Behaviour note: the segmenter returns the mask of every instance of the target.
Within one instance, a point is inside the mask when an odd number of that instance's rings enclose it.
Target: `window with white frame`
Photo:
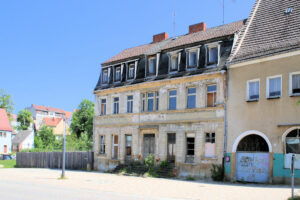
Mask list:
[[[116,67],[115,70],[115,81],[121,81],[121,67]]]
[[[129,96],[127,96],[127,113],[132,113],[133,111],[133,96],[131,95]]]
[[[258,100],[260,95],[260,83],[259,79],[254,79],[256,80],[251,80],[247,81],[247,100],[250,101]]]
[[[114,100],[113,103],[113,114],[119,114],[119,97],[114,97],[113,100]]]
[[[169,93],[169,104],[168,109],[171,110],[176,110],[177,98],[177,91],[175,90],[170,90]]]
[[[156,72],[156,57],[150,57],[148,60],[148,74],[150,75],[154,75]]]
[[[178,69],[178,56],[176,53],[175,55],[171,55],[171,60],[170,71],[177,71]]]
[[[276,76],[270,77],[267,78],[267,98],[277,98],[281,96],[281,74],[280,76]]]
[[[300,95],[300,72],[293,72],[295,73],[291,73],[290,76],[290,95],[298,95],[296,96]]]
[[[213,65],[218,63],[218,48],[217,46],[215,47],[209,47],[208,50],[208,65]]]
[[[195,108],[196,106],[196,88],[194,87],[190,87],[192,88],[188,88],[187,91],[187,107],[188,109]]]
[[[216,150],[215,141],[215,133],[206,133],[205,138],[205,157],[207,158],[211,158],[215,157],[215,148]]]
[[[106,70],[103,70],[102,77],[102,83],[108,83],[108,69],[104,69]]]
[[[106,99],[100,99],[100,115],[106,115]]]
[[[195,67],[197,66],[197,60],[198,58],[197,53],[197,49],[195,50],[190,50],[189,53],[189,63],[188,67],[192,67],[190,68]]]
[[[136,65],[133,64],[129,65],[128,69],[129,67],[128,72],[128,79],[133,79],[134,78],[135,70],[135,66]]]
[[[99,154],[105,154],[105,136],[104,135],[100,135],[99,141],[100,139],[99,144]]]
[[[157,91],[155,92],[151,92],[143,93],[142,96],[142,112],[144,112],[149,111],[147,112],[158,111],[159,109],[159,92]]]

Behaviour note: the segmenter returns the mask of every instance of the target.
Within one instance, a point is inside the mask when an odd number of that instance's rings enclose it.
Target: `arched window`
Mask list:
[[[295,129],[293,130],[289,133],[287,134],[286,139],[286,153],[289,153],[300,154],[300,129]]]
[[[267,143],[264,138],[260,136],[255,134],[250,134],[252,135],[248,135],[241,140],[238,145],[237,150],[237,151],[244,152],[269,152],[269,148]]]

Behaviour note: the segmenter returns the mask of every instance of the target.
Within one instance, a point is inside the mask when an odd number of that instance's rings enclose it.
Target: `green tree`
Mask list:
[[[76,111],[73,113],[72,118],[72,122],[70,127],[72,132],[72,134],[76,134],[77,138],[81,138],[80,137],[83,133],[87,133],[89,139],[92,139],[93,133],[93,124],[94,108],[94,104],[93,102],[86,99],[84,99],[79,105]]]
[[[13,110],[13,103],[11,97],[12,96],[8,94],[2,89],[0,89],[0,108],[4,108],[8,114],[12,112]]]
[[[52,127],[42,126],[38,132],[38,135],[36,136],[36,140],[38,143],[38,147],[35,148],[40,148],[53,149],[53,148],[55,144],[56,140],[55,136],[53,132],[53,128]]]
[[[18,128],[20,130],[27,130],[30,125],[33,121],[31,112],[27,110],[23,110],[19,111],[19,112],[17,116],[17,120],[20,124]]]

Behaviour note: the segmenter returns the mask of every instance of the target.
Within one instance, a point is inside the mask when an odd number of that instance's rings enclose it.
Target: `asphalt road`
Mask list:
[[[0,169],[0,200],[91,200],[172,200],[185,199],[192,200],[196,199],[223,200],[233,200],[237,199],[250,200],[261,200],[285,200],[290,194],[290,190],[288,186],[276,186],[248,184],[247,185],[223,183],[188,181],[151,178],[121,176],[96,172],[66,171],[67,180],[59,180],[60,170],[40,169]],[[300,194],[300,190],[297,186],[295,194]]]

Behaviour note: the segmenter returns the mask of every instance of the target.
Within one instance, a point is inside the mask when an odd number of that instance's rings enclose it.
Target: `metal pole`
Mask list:
[[[294,164],[295,156],[293,153],[291,161],[291,186],[292,192],[291,190],[292,194],[292,200],[294,200]]]
[[[65,178],[65,159],[66,143],[66,120],[65,115],[64,113],[64,117],[63,119],[64,123],[64,127],[63,142],[63,156],[62,160],[63,158],[62,163],[62,173],[61,178]]]

